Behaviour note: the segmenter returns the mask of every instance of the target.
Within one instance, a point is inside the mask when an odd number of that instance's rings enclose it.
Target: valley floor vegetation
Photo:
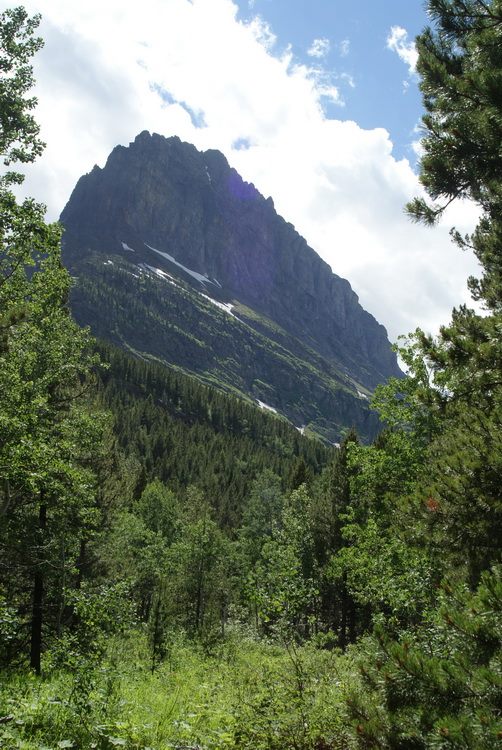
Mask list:
[[[7,168],[0,184],[0,747],[33,750],[64,748],[235,748],[313,750],[492,750],[502,745],[501,582],[502,474],[502,293],[502,3],[498,0],[428,0],[431,25],[417,40],[425,113],[421,180],[433,204],[418,198],[408,208],[413,219],[434,223],[452,199],[467,198],[478,204],[482,218],[471,237],[452,236],[459,246],[472,248],[480,263],[480,277],[469,282],[483,314],[461,306],[435,339],[417,330],[398,349],[409,375],[378,387],[372,404],[386,425],[372,445],[363,445],[350,430],[337,450],[308,439],[280,420],[182,376],[100,344],[73,322],[68,310],[70,279],[60,261],[60,228],[44,222],[44,208],[30,199],[19,203],[11,190],[23,179],[10,165],[31,162],[42,150],[33,110],[31,59],[43,42],[35,36],[39,19],[16,7],[0,16],[0,150]]]

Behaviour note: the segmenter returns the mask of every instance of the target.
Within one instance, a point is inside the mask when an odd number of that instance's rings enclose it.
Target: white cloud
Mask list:
[[[417,159],[420,160],[424,154],[424,150],[422,142],[423,128],[421,123],[417,123],[414,128],[412,132],[414,139],[411,143],[411,147]]]
[[[341,73],[339,76],[340,79],[344,81],[348,84],[350,88],[355,88],[355,82],[353,76],[347,73]]]
[[[330,43],[329,39],[325,38],[318,38],[313,41],[312,44],[307,53],[310,56],[316,58],[322,58],[326,57],[330,50]]]
[[[350,49],[350,41],[349,39],[345,39],[340,42],[339,47],[339,52],[341,57],[345,57],[349,55]]]
[[[408,66],[409,74],[415,74],[418,55],[414,41],[408,41],[408,32],[403,28],[399,26],[392,26],[387,39],[387,48],[397,53],[400,59]]]
[[[57,218],[79,176],[104,161],[114,145],[129,143],[144,128],[167,136],[175,134],[202,149],[219,148],[248,181],[252,181],[265,196],[272,195],[278,212],[291,222],[337,273],[349,279],[365,307],[387,326],[393,339],[419,325],[431,331],[447,320],[452,306],[468,298],[465,282],[474,262],[451,245],[448,235],[449,222],[433,230],[411,224],[403,214],[403,204],[421,190],[409,162],[393,158],[390,136],[384,129],[364,130],[353,122],[326,118],[321,102],[327,96],[340,103],[339,92],[317,68],[296,64],[291,51],[275,52],[273,31],[259,17],[247,24],[237,20],[237,6],[230,0],[143,0],[140,6],[128,0],[86,0],[85,4],[60,0],[25,0],[30,12],[41,10],[44,19],[41,31],[47,44],[36,60],[38,115],[47,148],[42,158],[28,170],[27,192],[48,204],[50,217]],[[457,214],[460,231],[468,231],[475,218],[467,205]]]
[[[259,16],[255,16],[247,25],[247,26],[254,36],[257,42],[270,51],[274,46],[276,42],[276,37],[267,23]]]

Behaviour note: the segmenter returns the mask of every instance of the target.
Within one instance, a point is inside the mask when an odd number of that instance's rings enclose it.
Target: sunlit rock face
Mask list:
[[[297,424],[312,424],[315,431],[333,438],[354,423],[367,437],[377,430],[376,417],[369,412],[366,397],[378,383],[400,373],[384,328],[362,308],[348,282],[334,274],[292,226],[276,213],[272,199],[265,199],[253,185],[244,182],[219,151],[200,152],[181,140],[143,132],[127,147],[118,146],[111,153],[103,170],[97,167],[79,180],[60,218],[65,227],[63,260],[79,280],[72,302],[77,320],[91,325],[96,333],[139,352],[188,370],[209,382],[268,403]],[[123,303],[125,285],[137,310],[135,330],[126,313],[122,320],[116,306]],[[152,335],[152,326],[161,328],[165,319],[161,337]],[[133,278],[137,287],[128,288]],[[115,298],[115,312],[109,308]]]

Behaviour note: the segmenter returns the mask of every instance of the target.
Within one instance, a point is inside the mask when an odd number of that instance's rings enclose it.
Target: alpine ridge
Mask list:
[[[272,199],[265,199],[252,184],[246,183],[217,150],[201,151],[175,137],[167,138],[144,131],[128,147],[116,146],[102,169],[96,166],[79,180],[60,218],[64,227],[63,260],[77,281],[71,298],[76,321],[91,326],[93,333],[145,358],[156,360],[197,376],[202,381],[247,398],[286,417],[302,430],[309,430],[335,442],[346,428],[354,426],[366,440],[375,434],[378,420],[368,407],[368,397],[379,382],[401,374],[384,329],[360,304],[348,281],[338,277],[295,230],[276,213]]]

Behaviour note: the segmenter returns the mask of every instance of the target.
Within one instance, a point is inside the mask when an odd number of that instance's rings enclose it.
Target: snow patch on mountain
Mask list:
[[[258,399],[256,399],[258,404],[261,409],[267,410],[273,413],[278,414],[278,410],[273,407]]]
[[[217,281],[213,281],[206,275],[201,274],[187,267],[175,260],[175,258],[169,254],[158,250],[151,246],[146,243],[145,242],[145,246],[156,253],[165,258],[201,283],[203,284],[212,283],[210,284],[221,286]]]
[[[138,267],[145,271],[152,273],[159,278],[175,286],[179,286],[175,281],[171,275],[157,268],[144,263],[141,263]]]
[[[135,250],[128,246],[127,243],[126,243],[122,241],[121,243],[122,247],[125,251],[135,252]]]
[[[233,317],[236,318],[232,310],[235,306],[229,303],[225,303],[215,300],[207,295],[200,293],[200,297],[201,296],[216,306],[220,309],[226,312]]]

